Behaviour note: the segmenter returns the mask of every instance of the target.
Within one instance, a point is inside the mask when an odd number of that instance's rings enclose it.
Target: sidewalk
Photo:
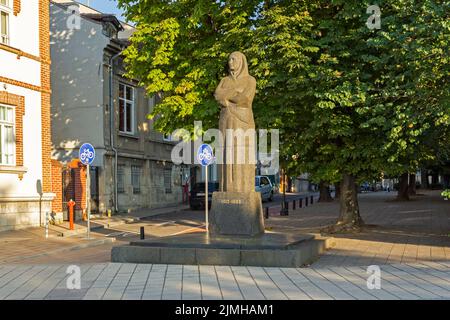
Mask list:
[[[450,300],[450,263],[419,263],[395,265],[380,265],[380,288],[369,287],[367,269],[360,267],[310,268],[274,268],[248,267],[127,264],[111,263],[80,265],[81,275],[81,289],[67,289],[67,280],[69,276],[66,272],[68,265],[34,266],[29,265],[7,266],[0,267],[0,299],[51,300],[220,300],[358,300],[392,300],[411,299]]]
[[[27,259],[40,258],[50,255],[59,255],[65,252],[78,250],[108,244],[115,242],[115,238],[103,236],[95,233],[91,233],[91,238],[87,239],[85,234],[81,236],[76,236],[68,238],[59,237],[56,232],[49,230],[49,239],[45,238],[45,228],[28,228],[30,229],[0,232],[0,264],[13,263]]]
[[[177,206],[172,206],[154,209],[143,209],[135,210],[127,214],[120,214],[112,215],[110,218],[106,216],[94,215],[91,218],[91,230],[94,231],[102,229],[111,228],[124,224],[137,222],[143,219],[154,216],[183,211],[188,209],[189,205],[179,205]],[[70,230],[70,226],[69,221],[65,221],[61,224],[55,225],[51,225],[50,229],[61,237],[67,237],[84,234],[87,232],[87,221],[78,221],[74,223],[74,230]]]
[[[443,261],[450,260],[450,203],[442,199],[439,191],[420,191],[423,195],[413,197],[412,201],[406,202],[395,201],[396,193],[377,192],[360,194],[359,201],[361,216],[368,227],[358,234],[334,235],[336,246],[331,250],[326,252],[313,266],[346,266],[418,262],[423,261]],[[266,222],[266,226],[279,231],[318,233],[324,227],[335,223],[338,217],[339,207],[338,200],[330,203],[315,203],[311,206],[293,210],[290,202],[289,216],[271,216]]]

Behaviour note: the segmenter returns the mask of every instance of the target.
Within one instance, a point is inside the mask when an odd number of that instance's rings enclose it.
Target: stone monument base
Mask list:
[[[249,236],[256,236],[264,233],[264,219],[263,214],[261,194],[255,191],[249,192],[213,192],[211,210],[209,216],[209,231],[212,236],[226,235]]]
[[[133,241],[128,245],[113,247],[111,254],[111,261],[125,263],[174,264],[201,265],[255,266],[272,267],[298,267],[311,263],[317,259],[321,253],[331,245],[330,239],[317,239],[314,235],[302,234],[304,235],[268,232],[259,236],[251,237],[228,236],[212,237],[203,232],[166,237],[157,239]]]

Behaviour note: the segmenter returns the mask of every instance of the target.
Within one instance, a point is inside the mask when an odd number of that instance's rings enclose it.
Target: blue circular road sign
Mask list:
[[[206,144],[202,144],[199,148],[197,154],[197,159],[199,163],[203,166],[207,166],[211,164],[214,160],[213,150],[212,149],[210,145]]]
[[[91,165],[95,158],[95,151],[94,147],[90,144],[88,143],[86,143],[82,145],[79,151],[79,158],[81,162],[85,165]]]

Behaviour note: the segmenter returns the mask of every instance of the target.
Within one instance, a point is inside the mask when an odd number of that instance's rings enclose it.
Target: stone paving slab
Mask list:
[[[157,265],[110,263],[81,265],[81,289],[67,289],[67,279],[71,275],[67,273],[67,265],[38,265],[1,266],[0,271],[0,299],[28,300],[32,299],[105,300],[115,299],[134,300],[146,299],[157,300],[218,300],[222,299],[257,300],[320,300],[324,299],[347,300],[386,300],[409,299],[450,300],[450,261],[439,262],[380,265],[381,275],[381,289],[370,289],[367,285],[368,274],[366,267],[353,266],[322,268],[284,268],[173,265]]]

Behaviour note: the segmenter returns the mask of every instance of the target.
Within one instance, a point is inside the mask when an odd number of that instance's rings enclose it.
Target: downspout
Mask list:
[[[114,66],[114,60],[118,58],[122,53],[124,51],[120,51],[120,52],[110,57],[109,62],[110,71],[109,78],[109,96],[110,118],[110,143],[112,150],[114,153],[114,174],[113,178],[114,198],[114,208],[116,213],[118,213],[118,196],[117,183],[118,161],[118,152],[114,145],[115,121],[114,122],[115,116],[114,102],[113,95],[113,88]]]

